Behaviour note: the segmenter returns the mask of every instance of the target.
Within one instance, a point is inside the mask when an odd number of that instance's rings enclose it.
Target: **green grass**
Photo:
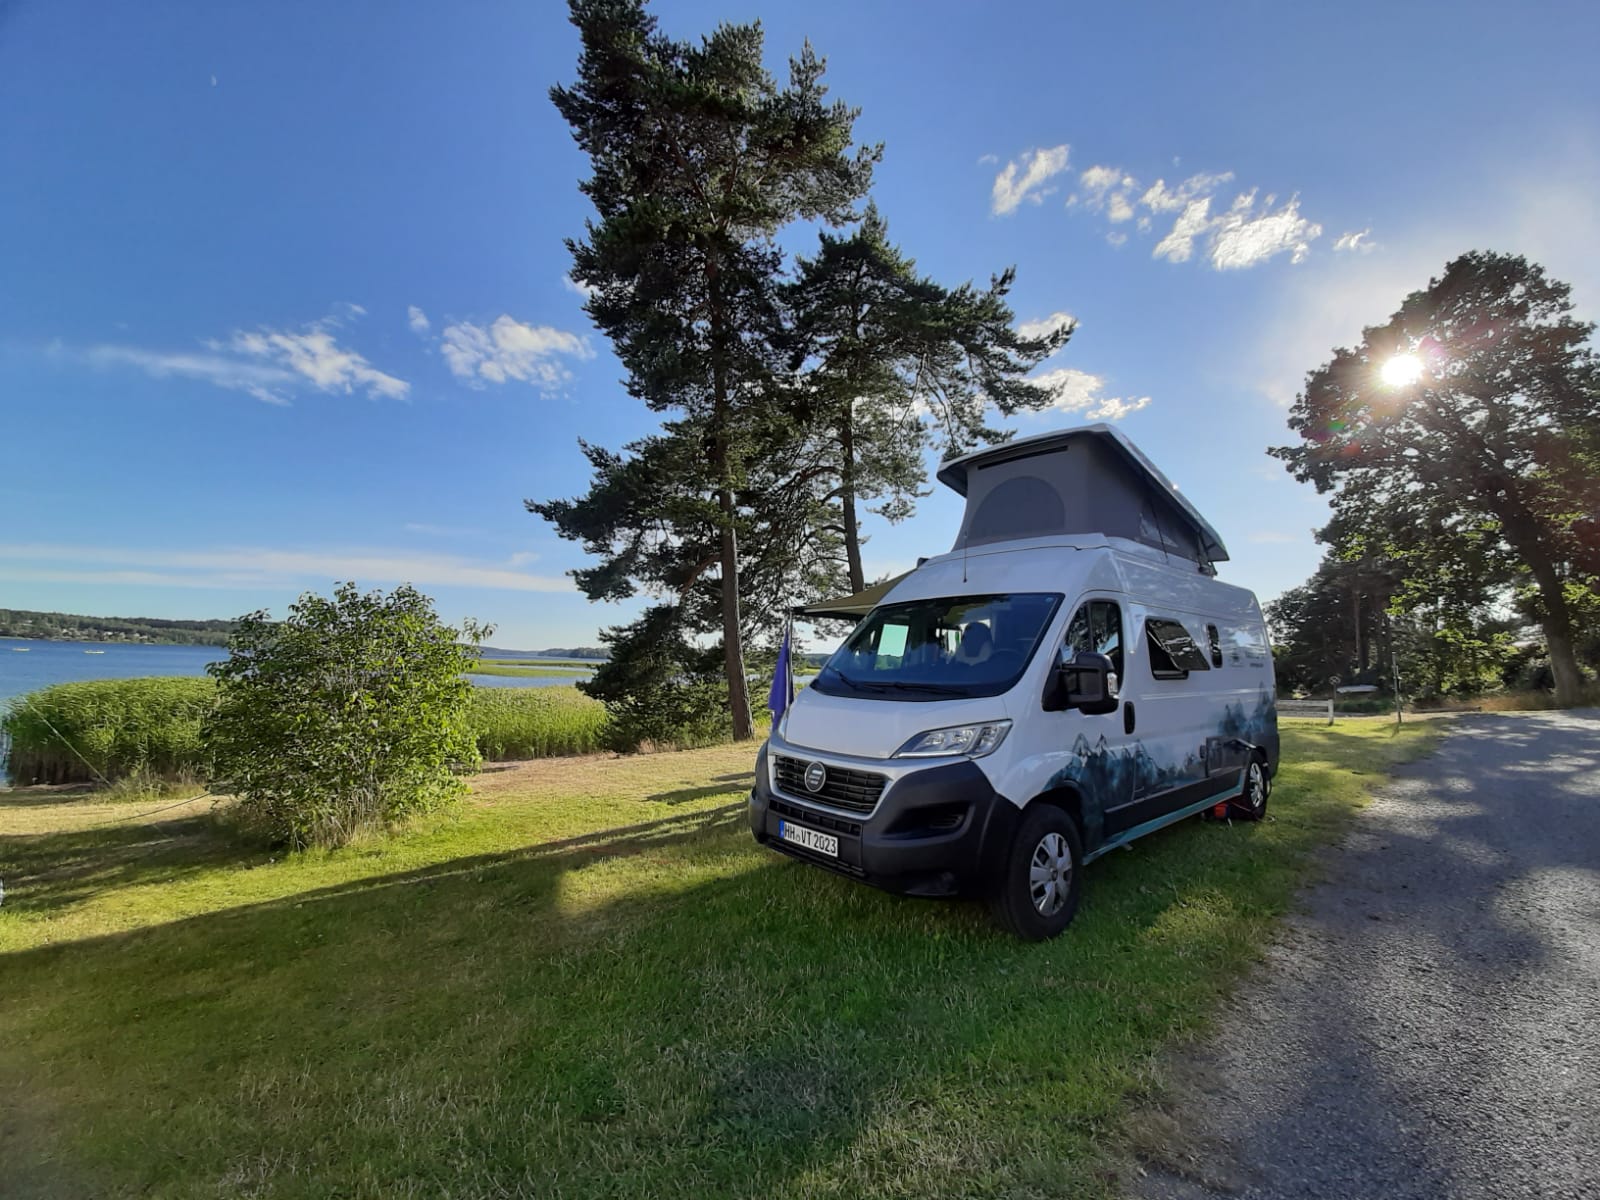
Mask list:
[[[8,772],[16,782],[63,783],[119,779],[126,776],[153,777],[196,774],[203,769],[204,755],[200,739],[201,719],[211,707],[215,693],[211,678],[154,677],[57,684],[14,699],[0,722],[13,738]]]
[[[1027,1197],[1112,1195],[1122,1124],[1152,1086],[1159,1051],[1206,1021],[1259,950],[1302,878],[1309,855],[1351,819],[1376,771],[1425,749],[1436,724],[1286,724],[1284,768],[1263,825],[1181,823],[1089,868],[1079,921],[1056,942],[1025,946],[993,930],[979,906],[892,898],[753,846],[741,813],[753,748],[729,747],[647,757],[560,760],[489,769],[463,813],[350,849],[272,857],[234,852],[187,809],[168,823],[94,824],[118,809],[20,795],[3,801],[6,902],[0,910],[0,1105],[0,1194],[132,1196]]]
[[[592,753],[604,747],[608,719],[604,705],[571,687],[522,688],[475,688],[472,699],[471,720],[481,754],[487,761],[497,761]]]

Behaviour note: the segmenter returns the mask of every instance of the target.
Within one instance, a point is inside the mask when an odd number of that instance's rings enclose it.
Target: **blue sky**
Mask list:
[[[498,645],[585,644],[636,607],[588,605],[565,577],[583,555],[522,509],[522,498],[577,495],[587,483],[578,437],[614,446],[653,427],[567,283],[563,237],[582,231],[585,165],[545,93],[573,75],[577,41],[559,3],[100,5],[19,0],[0,7],[0,529],[0,606],[170,617],[227,617],[350,577],[377,586],[409,579],[435,596],[444,615],[495,621]],[[1082,328],[1049,369],[1062,409],[1015,423],[1024,434],[1109,415],[1182,487],[1230,545],[1221,575],[1269,597],[1310,573],[1323,506],[1262,452],[1287,437],[1283,416],[1299,379],[1460,252],[1475,246],[1528,253],[1574,284],[1581,314],[1600,316],[1600,11],[1589,5],[1490,4],[1184,5],[767,4],[657,4],[665,29],[690,37],[725,19],[763,18],[774,68],[808,36],[829,62],[833,94],[863,108],[859,136],[887,143],[874,194],[896,238],[926,271],[952,283],[1017,265],[1016,309],[1024,322],[1070,312]],[[868,573],[880,575],[947,548],[959,513],[955,497],[933,496],[907,524],[870,527]]]

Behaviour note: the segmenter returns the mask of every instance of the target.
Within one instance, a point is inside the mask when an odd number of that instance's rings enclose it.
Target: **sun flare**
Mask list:
[[[1405,387],[1417,382],[1423,372],[1423,364],[1420,358],[1414,354],[1402,353],[1389,358],[1380,368],[1380,376],[1384,385],[1395,388]]]

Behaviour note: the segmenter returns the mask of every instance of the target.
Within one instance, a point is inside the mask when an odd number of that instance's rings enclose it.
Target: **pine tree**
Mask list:
[[[817,256],[799,261],[797,279],[783,291],[793,316],[800,357],[809,363],[804,377],[814,434],[825,446],[826,499],[833,511],[827,527],[843,542],[851,591],[865,587],[859,530],[861,506],[868,505],[893,522],[909,516],[926,480],[925,455],[930,446],[951,454],[1006,436],[985,424],[991,407],[1004,415],[1046,407],[1053,398],[1049,390],[1023,377],[1065,344],[1073,329],[1068,323],[1033,339],[1013,329],[1014,315],[1006,300],[1015,273],[1008,269],[982,291],[968,284],[952,290],[917,272],[915,262],[889,241],[887,224],[872,205],[860,225],[846,237],[823,232]]]
[[[597,209],[582,240],[569,241],[575,280],[593,291],[585,309],[611,341],[628,375],[628,388],[654,411],[681,415],[656,439],[630,450],[650,460],[638,473],[588,450],[598,472],[589,497],[573,502],[529,503],[565,536],[582,539],[606,561],[576,577],[590,598],[620,598],[642,588],[689,598],[716,572],[717,623],[705,630],[698,605],[678,603],[681,633],[719,632],[733,734],[743,740],[752,734],[741,625],[740,495],[780,394],[786,354],[777,287],[783,263],[774,235],[796,218],[838,224],[854,219],[853,204],[867,192],[878,148],[852,148],[853,109],[826,101],[822,63],[807,45],[790,64],[788,86],[780,88],[762,65],[763,35],[759,25],[723,25],[696,45],[662,36],[641,0],[571,0],[571,16],[583,39],[577,83],[550,93],[594,170],[581,187]],[[633,491],[642,476],[660,491]],[[662,463],[681,473],[663,479]]]

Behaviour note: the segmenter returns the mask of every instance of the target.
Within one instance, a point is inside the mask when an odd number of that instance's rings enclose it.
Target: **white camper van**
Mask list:
[[[1149,832],[1213,808],[1250,821],[1262,817],[1279,757],[1273,669],[1263,617],[1252,593],[1217,581],[1213,564],[1228,557],[1217,533],[1130,441],[1106,425],[1094,425],[1014,441],[944,463],[938,479],[967,498],[963,523],[951,552],[924,562],[889,590],[782,715],[759,754],[749,813],[753,836],[774,849],[884,888],[914,895],[987,894],[1002,922],[1025,939],[1051,938],[1073,920],[1084,864]]]

